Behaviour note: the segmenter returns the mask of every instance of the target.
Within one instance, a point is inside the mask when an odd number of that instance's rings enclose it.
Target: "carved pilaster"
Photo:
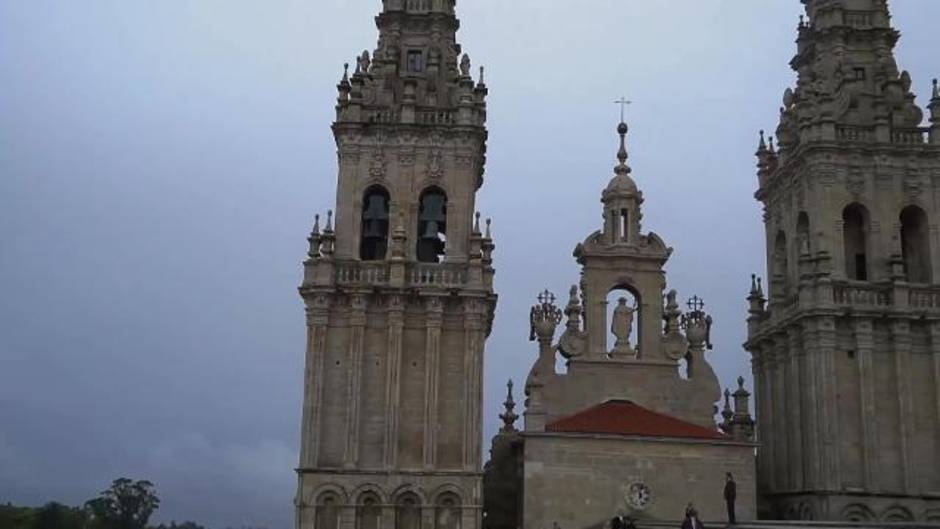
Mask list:
[[[443,320],[443,302],[441,298],[431,296],[426,301],[426,351],[424,441],[424,464],[426,468],[434,468],[436,455],[436,431],[438,419],[439,370],[440,344]]]
[[[354,467],[358,464],[359,428],[359,416],[360,412],[362,360],[364,344],[366,319],[366,297],[361,294],[353,294],[350,299],[348,363],[348,391],[347,395],[348,417],[348,431],[344,465],[350,468]]]
[[[387,469],[395,469],[398,464],[398,429],[400,417],[401,363],[404,322],[404,300],[399,295],[394,295],[388,298],[387,315],[387,346],[388,350],[386,384],[386,411],[385,464]]]
[[[915,423],[915,419],[911,389],[911,348],[912,342],[909,322],[905,320],[899,320],[892,323],[891,331],[894,351],[898,394],[899,424],[898,434],[900,438],[901,456],[904,492],[911,493],[917,493],[916,475],[917,471],[914,465],[914,443],[912,427]]]
[[[788,329],[787,340],[788,349],[787,380],[788,413],[789,425],[788,429],[790,468],[790,482],[791,490],[802,490],[804,485],[803,464],[803,453],[802,427],[804,423],[801,402],[803,383],[801,376],[801,364],[804,358],[802,350],[800,327],[792,327]]]
[[[871,320],[857,319],[854,323],[854,333],[857,363],[860,384],[862,441],[862,457],[864,482],[866,490],[873,490],[879,487],[878,454],[878,439],[876,397],[873,351],[873,329]]]
[[[934,387],[936,403],[936,438],[940,439],[940,322],[930,322],[930,344],[933,360]],[[935,449],[937,454],[937,460],[940,460],[940,443],[936,443]]]
[[[774,382],[773,389],[774,413],[779,420],[780,428],[774,437],[775,449],[775,475],[776,479],[775,490],[779,492],[789,490],[789,479],[791,464],[789,449],[790,440],[788,430],[788,413],[787,394],[790,390],[787,386],[786,372],[788,363],[787,356],[787,340],[785,334],[775,337],[774,346],[774,363],[773,374]],[[775,418],[775,425],[779,422]]]
[[[805,412],[804,421],[803,451],[804,455],[804,482],[809,489],[820,487],[820,476],[818,460],[819,456],[819,421],[818,374],[816,363],[818,356],[814,333],[811,326],[805,323],[802,327],[803,350],[802,365],[803,408]]]
[[[305,359],[304,390],[304,399],[302,425],[302,438],[305,442],[301,442],[300,466],[305,469],[316,466],[319,455],[320,433],[319,427],[321,415],[324,361],[331,301],[329,295],[318,294],[307,300],[307,343]]]
[[[465,470],[472,471],[478,471],[481,458],[480,446],[482,417],[480,407],[482,399],[482,390],[480,386],[482,378],[484,331],[484,318],[482,312],[483,301],[475,299],[466,299],[464,303],[465,327],[465,343],[464,372],[467,377],[465,387],[465,412],[463,449],[463,465]]]
[[[828,490],[839,490],[842,484],[840,458],[840,435],[838,401],[838,381],[835,358],[836,353],[836,337],[835,322],[832,317],[819,317],[818,322],[818,334],[820,350],[822,394],[825,404],[825,452],[826,486]]]

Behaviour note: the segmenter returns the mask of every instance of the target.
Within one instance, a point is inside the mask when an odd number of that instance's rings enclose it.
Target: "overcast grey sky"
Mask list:
[[[38,504],[51,500],[80,504],[120,475],[153,480],[164,501],[158,519],[190,519],[216,527],[248,524],[287,529],[291,524],[303,370],[304,318],[297,287],[313,215],[333,207],[336,157],[329,127],[342,64],[375,43],[378,0],[0,0],[0,502]],[[500,302],[486,361],[486,444],[493,432],[506,378],[523,379],[536,353],[527,340],[527,308],[543,287],[562,293],[578,278],[570,250],[600,223],[599,195],[613,172],[618,96],[631,98],[629,148],[635,177],[646,196],[644,229],[656,231],[676,250],[668,266],[669,282],[684,297],[702,295],[715,318],[716,350],[709,355],[725,385],[750,368],[741,344],[749,273],[764,269],[761,210],[752,197],[757,129],[775,129],[780,96],[793,79],[790,69],[799,0],[579,0],[461,0],[462,42],[476,64],[485,64],[491,92],[487,178],[478,204],[494,221]],[[921,106],[940,67],[935,24],[940,15],[938,0],[894,0],[895,23],[904,34],[899,51],[900,66],[911,70]]]

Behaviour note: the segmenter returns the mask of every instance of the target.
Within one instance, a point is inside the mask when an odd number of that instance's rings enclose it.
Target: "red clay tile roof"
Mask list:
[[[550,432],[596,434],[654,437],[728,440],[728,437],[715,429],[710,429],[650,410],[626,400],[611,400],[568,417],[560,419],[547,425],[546,430]]]

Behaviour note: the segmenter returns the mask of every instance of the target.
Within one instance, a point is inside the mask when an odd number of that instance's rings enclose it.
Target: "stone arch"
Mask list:
[[[857,202],[853,202],[845,207],[842,214],[843,226],[843,240],[846,277],[851,280],[868,281],[871,276],[870,271],[870,214],[865,206]]]
[[[340,529],[341,509],[344,502],[339,494],[332,490],[327,490],[319,493],[316,497],[314,509],[315,525],[316,529]]]
[[[894,505],[883,511],[879,519],[884,522],[907,522],[914,521],[914,517],[910,510],[899,505]]]
[[[787,506],[783,519],[792,521],[799,520],[799,510],[798,505],[792,504]]]
[[[931,283],[930,239],[927,213],[917,205],[909,205],[902,210],[899,217],[900,227],[901,252],[907,281],[914,283]]]
[[[425,503],[419,495],[412,490],[406,490],[395,496],[395,529],[422,529],[422,507]]]
[[[876,520],[875,513],[868,507],[862,504],[851,504],[842,509],[841,518],[846,521],[853,522],[870,522]]]
[[[377,529],[381,528],[382,508],[383,501],[379,493],[372,486],[368,486],[363,491],[357,494],[356,499],[356,510],[355,523],[356,529]]]
[[[344,487],[338,484],[332,483],[327,483],[322,485],[321,485],[304,496],[305,503],[309,505],[315,505],[319,498],[328,493],[334,494],[340,499],[340,503],[345,504],[349,503],[349,496]]]
[[[463,499],[468,497],[468,494],[466,490],[458,484],[454,483],[446,483],[435,488],[431,494],[430,497],[435,499],[435,503],[441,496],[448,494],[454,495],[459,499],[461,499],[461,504]]]
[[[815,520],[815,511],[812,504],[808,502],[804,502],[800,504],[799,511],[799,519],[805,521],[811,521]]]
[[[461,529],[462,507],[461,497],[451,491],[446,491],[436,496],[435,500],[434,521],[434,529]]]
[[[428,504],[430,500],[428,495],[424,489],[412,484],[405,484],[395,489],[389,496],[393,502],[397,502],[397,499],[408,494],[414,494],[419,500],[420,504]]]
[[[931,523],[940,523],[940,509],[928,509],[924,514],[924,521]]]
[[[448,195],[444,189],[436,184],[423,189],[419,195],[417,207],[416,256],[419,262],[432,263],[438,263],[443,261],[446,254],[447,232]]]
[[[367,187],[363,192],[360,210],[360,259],[364,261],[372,261],[385,260],[387,253],[390,228],[391,204],[391,197],[389,192],[384,186],[376,184]]]
[[[375,483],[365,483],[356,487],[349,496],[354,498],[357,504],[362,504],[361,499],[368,494],[373,494],[379,499],[381,503],[388,503],[388,496],[381,486]]]

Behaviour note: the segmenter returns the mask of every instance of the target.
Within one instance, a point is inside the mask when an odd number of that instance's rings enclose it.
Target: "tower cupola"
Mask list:
[[[620,145],[617,155],[618,163],[614,170],[615,174],[602,194],[602,202],[604,206],[604,216],[605,220],[603,233],[608,244],[636,244],[639,239],[641,224],[641,206],[643,202],[642,192],[638,188],[636,183],[630,175],[633,171],[627,163],[628,155],[626,147],[625,138],[629,130],[628,125],[623,121],[617,126],[617,131],[620,137]]]

